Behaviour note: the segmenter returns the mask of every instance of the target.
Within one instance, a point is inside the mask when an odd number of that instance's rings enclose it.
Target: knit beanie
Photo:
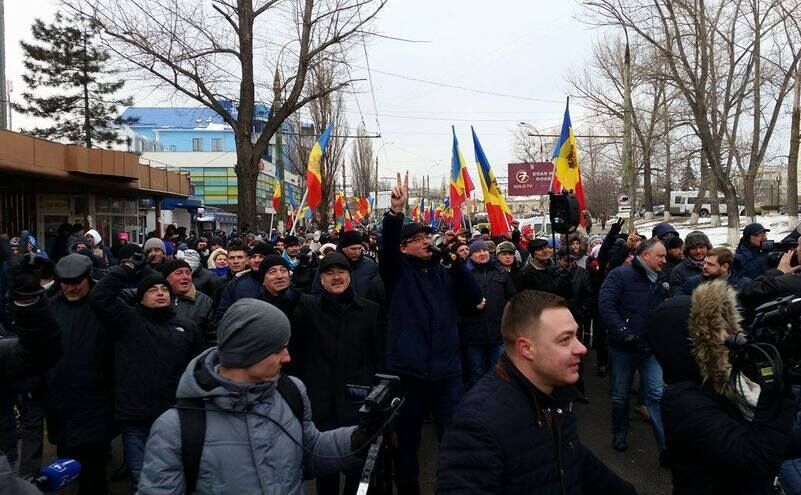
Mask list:
[[[340,251],[345,248],[354,245],[361,245],[363,241],[363,238],[361,233],[357,231],[347,231],[342,234],[339,244],[338,243],[337,249]]]
[[[159,284],[165,285],[172,295],[172,291],[170,285],[160,273],[155,272],[146,276],[141,280],[137,286],[137,301],[141,302],[142,299],[145,293],[152,287]]]
[[[166,254],[166,249],[164,243],[160,238],[153,238],[147,239],[143,246],[143,250],[146,256],[152,249],[161,249]]]
[[[193,272],[200,266],[201,262],[201,258],[199,253],[196,250],[188,249],[179,253],[183,260],[187,262]]]
[[[707,235],[701,231],[691,231],[686,237],[684,243],[684,251],[686,255],[690,249],[699,246],[705,246],[709,249],[713,248]]]
[[[174,259],[166,262],[162,264],[159,268],[159,270],[165,279],[173,272],[181,268],[188,268],[191,273],[192,269],[191,266],[184,260],[178,259]]]
[[[288,344],[291,334],[290,323],[286,316],[276,307],[266,302],[251,298],[245,298],[239,300],[228,308],[218,325],[217,335],[220,366],[227,368],[247,368],[274,353],[278,352]]]
[[[118,254],[118,258],[120,261],[130,259],[134,254],[142,252],[142,249],[138,246],[134,244],[127,244],[119,248]]]
[[[487,242],[481,239],[480,239],[476,239],[469,243],[469,254],[471,255],[480,250],[488,250]]]
[[[258,242],[252,245],[249,252],[249,256],[256,254],[260,254],[265,257],[275,253],[275,249],[271,243],[264,242]]]
[[[266,256],[262,261],[259,266],[259,271],[262,281],[264,278],[264,276],[271,267],[276,266],[284,266],[288,270],[290,270],[288,263],[282,256],[275,254],[271,254]]]

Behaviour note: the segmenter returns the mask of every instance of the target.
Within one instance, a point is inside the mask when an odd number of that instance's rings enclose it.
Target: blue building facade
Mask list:
[[[235,153],[236,149],[233,129],[212,109],[205,107],[128,107],[121,117],[128,120],[127,129],[134,139],[134,152],[144,153],[157,152],[158,160],[169,168],[189,173],[193,191],[192,198],[205,205],[214,205],[233,211],[238,202],[236,175],[234,171],[235,155],[227,158],[226,163],[209,163],[219,161],[220,153]],[[268,164],[257,179],[257,206],[260,212],[271,211],[274,183],[273,161],[274,143],[270,143],[263,158]],[[262,131],[263,121],[267,118],[269,107],[259,103],[255,109],[254,134]],[[286,181],[282,199],[288,203],[290,194],[296,205],[300,202],[302,192],[299,187]],[[289,155],[293,138],[289,126],[284,125],[284,163],[289,163]],[[185,156],[171,161],[169,153],[162,152],[174,152],[180,154],[188,152],[198,153],[197,158],[187,161]],[[232,102],[222,102],[230,112],[235,112]]]

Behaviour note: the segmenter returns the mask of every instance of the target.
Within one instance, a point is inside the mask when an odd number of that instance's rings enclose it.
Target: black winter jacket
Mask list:
[[[194,323],[176,317],[172,308],[156,310],[146,308],[138,304],[133,308],[117,296],[128,279],[136,278],[126,271],[123,266],[114,267],[90,292],[89,301],[101,322],[114,332],[114,344],[115,414],[118,421],[152,423],[161,414],[175,404],[175,393],[179,379],[190,360],[205,349],[204,339]]]
[[[730,495],[773,494],[772,484],[782,462],[789,444],[793,407],[784,407],[778,415],[765,421],[747,422],[735,405],[708,386],[695,381],[685,381],[666,386],[661,404],[669,461],[673,477],[674,494],[688,495],[718,493]]]
[[[382,279],[385,285],[388,311],[386,366],[392,371],[430,380],[438,380],[460,375],[462,367],[460,358],[457,319],[459,310],[464,307],[478,305],[481,301],[481,292],[463,264],[455,262],[447,269],[435,257],[427,261],[402,254],[400,250],[400,239],[404,216],[388,212],[383,219],[383,242],[379,266]]]
[[[196,288],[196,289],[213,299],[217,296],[217,291],[225,285],[225,280],[201,265],[192,274],[193,282]]]
[[[575,319],[580,325],[592,318],[594,314],[594,309],[596,306],[596,292],[593,287],[592,279],[588,270],[579,266],[570,269],[571,279],[571,292],[569,300],[569,307]]]
[[[46,392],[45,399],[49,440],[63,449],[86,444],[106,444],[116,435],[113,419],[113,367],[114,359],[112,333],[98,319],[87,298],[74,302],[69,301],[61,293],[51,299],[51,305],[61,327],[62,357],[45,375]]]
[[[474,307],[465,308],[459,323],[461,345],[477,345],[502,343],[500,325],[506,303],[516,292],[510,273],[506,271],[493,260],[483,265],[474,264],[468,260],[468,268],[486,300],[486,306],[480,310]]]
[[[367,297],[370,292],[370,283],[378,274],[378,266],[376,262],[364,255],[363,255],[355,262],[350,262],[351,268],[350,276],[351,278],[351,285],[357,296],[363,297]],[[318,267],[312,286],[312,294],[319,294],[323,291],[321,286],[319,269]]]
[[[539,391],[520,372],[504,354],[494,370],[487,374],[465,395],[444,435],[439,453],[436,491],[437,495],[461,495],[604,494],[628,495],[637,493],[631,485],[617,476],[586,448],[578,438],[576,417],[572,403],[575,393],[572,389],[557,389],[549,396]]]
[[[531,257],[524,267],[520,270],[520,290],[534,290],[556,294],[564,298],[569,300],[571,296],[572,282],[569,272],[553,265],[549,263],[544,269],[538,269],[531,265]]]
[[[703,271],[691,258],[686,257],[683,262],[675,266],[670,273],[669,280],[672,294],[682,293],[683,286],[689,279],[696,276],[703,275]]]
[[[290,288],[284,290],[275,297],[264,288],[261,293],[257,298],[273,305],[283,312],[289,319],[293,318],[298,303],[302,294],[297,290],[290,287]]]
[[[350,291],[349,296],[335,301],[333,297],[325,293],[321,295],[302,295],[292,320],[292,336],[290,342],[290,350],[297,375],[305,383],[311,404],[313,421],[319,429],[326,430],[341,426],[350,426],[358,423],[357,412],[360,406],[346,395],[346,384],[372,386],[374,373],[383,368],[384,341],[378,330],[378,304],[356,296]]]

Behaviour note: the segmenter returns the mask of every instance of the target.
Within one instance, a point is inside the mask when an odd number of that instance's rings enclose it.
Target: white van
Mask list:
[[[670,199],[670,213],[673,215],[690,215],[695,206],[699,191],[672,191]],[[703,203],[699,212],[701,217],[708,217],[712,211],[712,207],[710,203]],[[722,193],[718,195],[719,202],[720,214],[723,215],[727,214],[727,206],[725,202],[725,197]],[[739,215],[741,216],[745,215],[745,207],[738,203]]]

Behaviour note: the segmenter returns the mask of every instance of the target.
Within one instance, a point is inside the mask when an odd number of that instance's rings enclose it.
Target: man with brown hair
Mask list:
[[[577,326],[564,299],[557,295],[536,291],[523,291],[510,300],[504,311],[501,327],[505,350],[494,371],[487,374],[467,393],[456,412],[440,446],[438,477],[436,489],[437,494],[535,494],[539,493],[630,494],[637,493],[633,487],[614,473],[590,452],[579,440],[573,402],[579,394],[570,386],[578,381],[580,360],[587,350],[577,338]]]
[[[734,253],[727,247],[722,246],[713,248],[705,256],[702,270],[703,274],[689,278],[682,287],[682,294],[691,295],[694,290],[702,283],[718,279],[727,281],[729,285],[738,292],[752,281],[750,278],[741,276],[733,271],[734,261]]]

